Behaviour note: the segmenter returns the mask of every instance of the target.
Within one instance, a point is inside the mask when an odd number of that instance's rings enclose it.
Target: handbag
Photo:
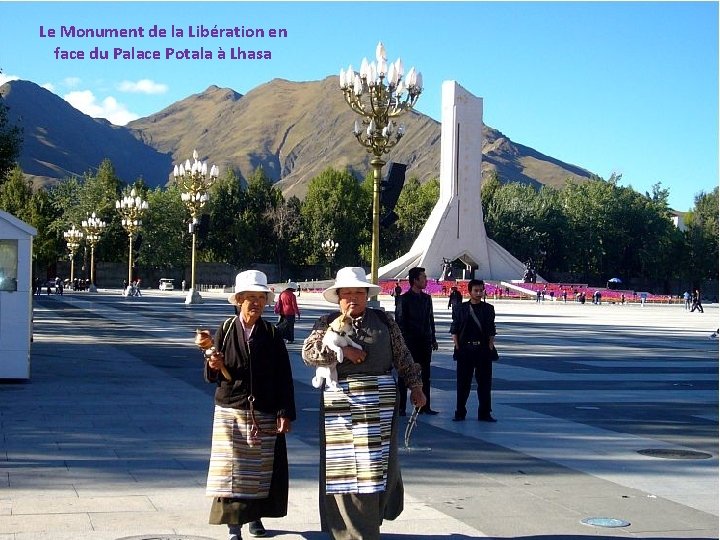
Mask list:
[[[468,304],[468,308],[471,316],[474,321],[477,325],[481,332],[484,331],[481,324],[470,304]],[[496,361],[500,359],[496,347],[490,348],[490,357],[492,361]]]

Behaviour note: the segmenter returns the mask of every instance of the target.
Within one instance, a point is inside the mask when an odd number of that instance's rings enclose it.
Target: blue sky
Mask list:
[[[670,205],[681,212],[691,208],[695,194],[718,186],[718,2],[368,2],[0,2],[0,31],[4,45],[0,50],[0,83],[15,78],[30,80],[48,88],[87,114],[105,117],[118,125],[156,112],[213,84],[244,93],[276,77],[299,82],[322,79],[352,64],[357,70],[363,57],[373,58],[377,41],[384,41],[390,61],[400,56],[406,68],[414,66],[423,73],[425,90],[416,108],[440,121],[441,81],[453,79],[473,93],[484,98],[484,121],[516,142],[608,178],[613,173],[622,174],[622,183],[646,193],[657,181],[670,190]],[[179,38],[170,36],[172,24],[186,32],[189,26],[287,29],[285,38]],[[49,30],[74,25],[78,28],[143,28],[146,37],[119,39],[49,37]],[[231,48],[270,50],[272,60],[218,60],[219,46],[229,55]],[[112,60],[114,47],[161,51],[161,60]],[[165,59],[166,49],[205,49],[213,54],[212,60]],[[84,51],[86,60],[56,60],[56,46],[65,51]],[[91,60],[86,57],[94,47],[109,51],[109,60]],[[168,31],[168,37],[147,38],[153,25]]]

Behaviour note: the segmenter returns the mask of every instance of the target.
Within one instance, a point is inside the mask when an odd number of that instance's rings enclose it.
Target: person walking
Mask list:
[[[699,289],[695,289],[692,295],[692,306],[689,312],[694,312],[696,309],[700,311],[700,313],[704,313],[703,307],[701,303],[701,295]]]
[[[683,295],[685,310],[690,311],[691,307],[691,294],[686,290],[683,294]]]
[[[432,351],[439,349],[435,334],[435,329],[432,298],[422,290],[427,286],[427,277],[424,268],[414,267],[409,270],[409,277],[410,289],[400,296],[400,300],[395,306],[395,319],[402,332],[406,344],[415,362],[421,366],[422,370],[423,392],[426,397],[426,403],[420,411],[421,414],[435,415],[439,412],[431,409],[430,387],[431,363]],[[398,377],[399,409],[401,417],[406,414],[407,391],[408,387],[402,377]]]
[[[273,300],[273,293],[267,286],[266,274],[249,269],[236,275],[234,291],[228,299],[239,314],[224,321],[214,336],[215,350],[206,362],[205,380],[216,384],[211,455],[205,493],[213,498],[208,523],[228,525],[229,540],[241,540],[241,525],[248,523],[251,536],[264,536],[266,532],[261,517],[281,517],[287,514],[289,477],[285,435],[291,431],[291,425],[296,416],[293,381],[289,356],[282,338],[273,325],[262,318],[264,306]]]
[[[322,392],[320,424],[320,527],[335,540],[380,540],[380,524],[384,519],[393,520],[403,512],[404,490],[398,457],[398,428],[397,389],[392,373],[393,367],[411,390],[411,400],[414,406],[421,407],[425,404],[419,365],[415,363],[404,341],[399,327],[384,311],[367,307],[368,297],[378,295],[380,287],[368,281],[364,269],[359,267],[346,267],[338,271],[334,284],[322,293],[326,301],[339,305],[339,310],[320,318],[303,344],[302,357],[306,365],[313,367],[336,365],[339,391],[326,387]],[[344,362],[336,363],[337,355],[323,344],[329,325],[343,313],[351,318],[354,331],[352,338],[361,348],[343,347]]]
[[[398,279],[393,290],[392,295],[394,298],[396,307],[399,302],[400,297],[402,293],[402,288]]]
[[[297,284],[293,282],[288,282],[284,291],[279,296],[274,308],[274,312],[280,317],[276,325],[286,341],[290,344],[294,343],[294,329],[296,318],[299,318],[300,314],[295,292],[298,288]]]
[[[448,305],[448,309],[451,309],[452,316],[454,318],[457,307],[462,304],[463,300],[462,294],[455,285],[453,286],[449,295]]]
[[[464,421],[467,413],[466,405],[470,392],[473,374],[477,383],[478,407],[478,421],[497,422],[491,413],[492,364],[497,355],[494,343],[496,332],[494,307],[483,300],[484,281],[472,279],[468,284],[470,300],[462,304],[450,326],[454,347],[453,359],[457,362],[457,396],[456,409],[453,421]]]

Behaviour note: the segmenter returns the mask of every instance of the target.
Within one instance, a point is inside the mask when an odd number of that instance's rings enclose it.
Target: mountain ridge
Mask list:
[[[203,91],[175,102],[156,113],[121,126],[85,115],[54,94],[29,81],[11,81],[0,87],[0,91],[9,109],[9,120],[24,128],[24,143],[19,162],[24,171],[44,183],[58,181],[70,175],[80,175],[97,168],[103,158],[111,159],[119,177],[129,183],[141,175],[149,186],[165,185],[169,181],[173,163],[183,162],[197,148],[201,159],[217,164],[222,169],[231,168],[247,178],[259,165],[285,194],[304,197],[310,180],[326,168],[348,169],[358,178],[364,177],[370,169],[371,155],[355,141],[351,129],[357,116],[346,104],[339,89],[337,75],[317,81],[296,82],[277,78],[262,84],[243,94],[211,84]],[[495,169],[503,182],[518,181],[535,185],[563,186],[567,178],[579,181],[592,177],[589,171],[544,154],[530,147],[516,143],[499,130],[485,125],[484,140],[477,145],[483,153],[483,174]],[[406,125],[406,134],[386,159],[407,164],[407,177],[416,176],[423,182],[440,175],[440,122],[415,111],[411,111],[398,119]]]

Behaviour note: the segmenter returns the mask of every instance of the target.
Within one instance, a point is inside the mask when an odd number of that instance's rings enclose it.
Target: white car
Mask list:
[[[174,280],[169,278],[161,278],[159,284],[159,290],[164,291],[170,291],[174,290]]]

